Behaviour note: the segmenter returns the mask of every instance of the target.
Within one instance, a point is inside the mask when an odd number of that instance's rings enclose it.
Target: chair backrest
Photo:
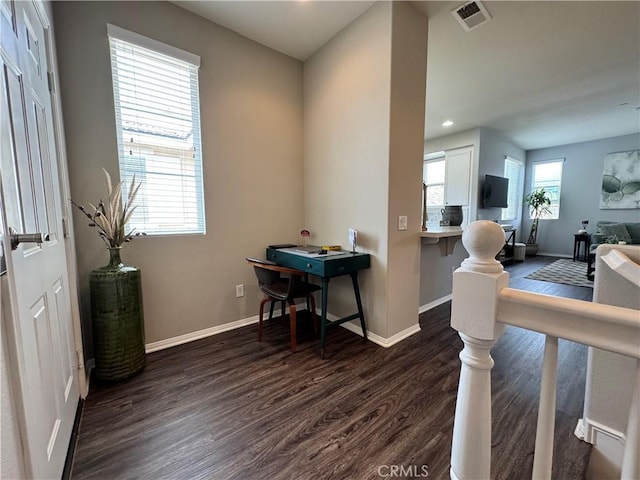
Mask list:
[[[252,257],[247,257],[246,260],[254,267],[254,271],[258,280],[260,286],[265,285],[271,284],[275,282],[280,279],[281,272],[277,270],[269,267],[278,266],[273,262],[266,260],[260,259]]]

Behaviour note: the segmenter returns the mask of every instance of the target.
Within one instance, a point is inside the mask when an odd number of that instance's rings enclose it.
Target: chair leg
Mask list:
[[[312,316],[312,318],[314,333],[316,336],[318,333],[318,322],[316,313],[315,308],[315,300],[313,296],[314,295],[308,295],[307,300],[307,304]]]
[[[290,321],[291,339],[291,351],[296,353],[296,309],[294,300],[289,300]]]
[[[269,320],[271,320],[273,316],[274,309],[275,303],[273,300],[270,305]]]
[[[260,343],[262,341],[263,333],[263,322],[264,306],[266,302],[270,301],[270,298],[267,297],[262,300],[260,304],[259,315],[258,335],[258,339]],[[273,303],[272,301],[272,305],[273,307]]]
[[[281,315],[283,319],[285,316],[285,301],[281,301]]]

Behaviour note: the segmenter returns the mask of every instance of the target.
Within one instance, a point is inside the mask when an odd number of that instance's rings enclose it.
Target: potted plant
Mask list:
[[[529,211],[533,216],[530,232],[526,245],[526,255],[533,256],[537,254],[539,246],[536,242],[538,229],[539,220],[543,215],[551,213],[550,207],[551,201],[550,197],[543,187],[529,193],[525,198],[526,203],[529,207]]]
[[[127,197],[123,202],[122,188],[123,182],[113,186],[110,175],[104,169],[107,198],[105,203],[101,198],[97,205],[89,204],[90,210],[72,200],[71,202],[89,221],[89,226],[96,229],[98,235],[106,244],[109,254],[109,264],[91,271],[89,281],[90,287],[91,309],[95,365],[95,375],[99,380],[110,381],[120,380],[133,376],[145,367],[145,355],[141,273],[139,268],[124,264],[119,256],[123,244],[130,241],[136,236],[145,234],[126,230],[126,226],[135,208],[133,202],[140,186],[133,177]]]

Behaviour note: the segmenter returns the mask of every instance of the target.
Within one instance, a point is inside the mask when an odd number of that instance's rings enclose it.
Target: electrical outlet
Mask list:
[[[236,285],[236,296],[237,298],[245,296],[244,295],[244,285],[242,284],[238,284],[240,285]]]
[[[402,231],[406,231],[407,229],[407,225],[408,221],[407,216],[399,216],[398,219],[398,230]]]

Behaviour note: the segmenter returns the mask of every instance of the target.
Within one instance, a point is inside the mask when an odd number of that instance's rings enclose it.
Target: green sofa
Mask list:
[[[640,222],[623,222],[599,221],[596,225],[596,232],[590,235],[590,251],[594,252],[600,244],[607,243],[616,243],[623,241],[629,244],[640,244]]]

